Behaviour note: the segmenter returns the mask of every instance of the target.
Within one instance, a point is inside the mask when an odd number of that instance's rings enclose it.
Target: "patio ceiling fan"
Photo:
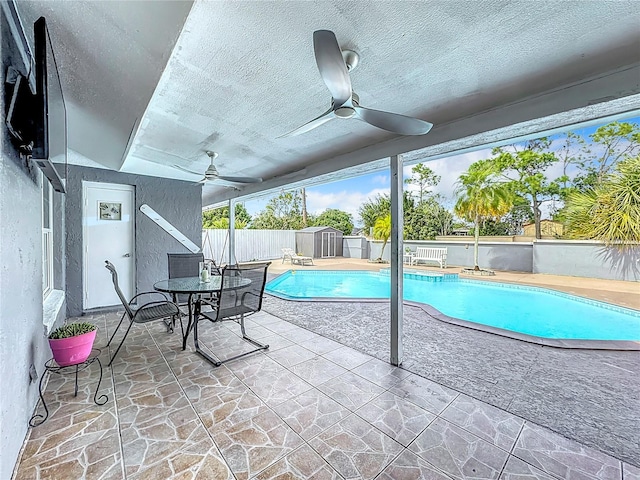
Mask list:
[[[221,180],[229,182],[252,184],[250,183],[258,183],[262,182],[262,178],[258,177],[252,177],[230,176],[220,175],[214,164],[215,159],[218,157],[218,152],[207,151],[205,152],[210,159],[210,164],[204,172],[204,177],[197,183],[205,183],[209,181]],[[200,173],[189,170],[179,165],[174,164],[174,167],[191,174],[200,175]]]
[[[278,138],[293,136],[305,133],[335,118],[342,119],[355,118],[374,126],[391,132],[403,135],[422,135],[429,132],[433,124],[420,119],[393,113],[360,107],[358,95],[353,92],[349,74],[358,64],[359,56],[356,52],[349,50],[341,51],[334,33],[328,30],[318,30],[313,33],[313,39],[316,62],[322,78],[332,96],[330,109],[318,117],[286,134],[282,135]]]

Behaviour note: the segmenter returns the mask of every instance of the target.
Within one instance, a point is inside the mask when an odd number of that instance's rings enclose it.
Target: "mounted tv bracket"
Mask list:
[[[8,66],[5,83],[7,84],[14,85],[5,120],[5,123],[11,136],[15,141],[18,146],[19,153],[24,156],[30,156],[33,148],[33,141],[26,142],[26,140],[21,132],[15,129],[11,121],[14,114],[15,106],[21,84],[24,78],[20,72],[15,67]]]
[[[34,144],[33,140],[28,140],[23,133],[14,124],[14,117],[17,99],[20,93],[21,84],[25,79],[19,71],[12,67],[8,67],[6,81],[5,83],[14,85],[6,116],[5,123],[22,160],[25,160],[27,170],[32,174],[32,162],[38,166],[55,191],[62,193],[66,193],[65,185],[63,181],[52,163],[47,159],[33,159],[32,155]]]

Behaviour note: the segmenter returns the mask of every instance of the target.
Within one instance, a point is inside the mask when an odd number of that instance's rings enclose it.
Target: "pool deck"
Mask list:
[[[509,272],[495,271],[495,276],[479,276],[461,275],[462,278],[468,278],[481,281],[488,281],[512,283],[548,288],[633,309],[640,310],[640,283],[636,282],[599,279],[556,275],[537,274],[522,272]],[[366,260],[339,257],[332,259],[314,259],[314,265],[303,266],[293,265],[288,262],[282,263],[280,259],[274,260],[269,269],[269,273],[277,275],[291,269],[298,270],[364,270],[377,271],[383,268],[388,268],[389,264],[370,263]],[[405,265],[405,269],[452,273],[459,273],[462,267],[450,266],[444,269],[428,266],[411,266]]]
[[[401,369],[389,365],[389,302],[328,302],[308,303],[283,300],[267,295],[261,312],[247,319],[248,334],[269,344],[270,348],[215,368],[195,353],[191,341],[183,352],[180,335],[168,334],[162,321],[134,326],[112,368],[105,366],[124,329],[111,347],[104,347],[123,312],[94,313],[80,318],[99,325],[96,343],[101,348],[102,369],[95,363],[80,373],[78,397],[74,397],[73,375],[52,375],[44,389],[51,416],[42,426],[30,428],[13,480],[93,479],[110,480],[177,479],[355,479],[396,480],[412,478],[455,480],[489,478],[497,480],[640,480],[640,386],[640,356],[639,352],[574,350],[545,347],[441,322],[422,309],[408,304],[404,310],[404,361]],[[234,322],[203,323],[200,340],[213,352],[228,357],[254,348],[240,338],[240,330]],[[317,261],[319,269],[380,269],[363,261]],[[109,397],[104,405],[93,404],[97,378],[103,378],[99,392]],[[270,278],[290,268],[278,262],[272,264]],[[587,287],[606,296],[614,287],[600,288]]]
[[[640,410],[640,353],[636,351],[604,351],[585,349],[569,350],[533,344],[439,321],[419,307],[404,305],[404,354],[402,368],[557,432],[563,436],[598,449],[624,461],[640,466],[640,425],[637,414]],[[275,316],[384,361],[388,361],[390,336],[388,302],[295,302],[267,296],[263,309]],[[639,283],[528,273],[497,272],[494,277],[473,277],[481,281],[500,281],[549,288],[640,310],[640,287]],[[314,260],[315,266],[302,267],[294,266],[295,270],[378,270],[389,265],[371,264],[365,260],[343,259]],[[270,278],[292,268],[289,264],[275,261],[270,268]],[[439,268],[411,267],[411,269],[443,271]],[[458,273],[461,268],[449,267],[447,273]]]

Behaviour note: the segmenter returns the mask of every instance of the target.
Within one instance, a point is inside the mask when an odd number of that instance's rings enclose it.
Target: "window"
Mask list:
[[[42,180],[42,244],[43,290],[43,297],[46,298],[53,289],[53,238],[52,215],[52,189],[48,180],[43,175]]]

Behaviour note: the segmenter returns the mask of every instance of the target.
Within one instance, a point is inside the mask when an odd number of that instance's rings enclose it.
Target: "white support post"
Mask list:
[[[233,265],[237,263],[235,252],[235,199],[229,199],[229,256],[229,265]]]
[[[401,156],[392,156],[390,160],[391,182],[391,213],[390,262],[391,288],[390,306],[391,326],[390,350],[391,354],[390,363],[396,366],[402,365],[403,357],[403,261],[402,249],[403,245],[403,165]]]

